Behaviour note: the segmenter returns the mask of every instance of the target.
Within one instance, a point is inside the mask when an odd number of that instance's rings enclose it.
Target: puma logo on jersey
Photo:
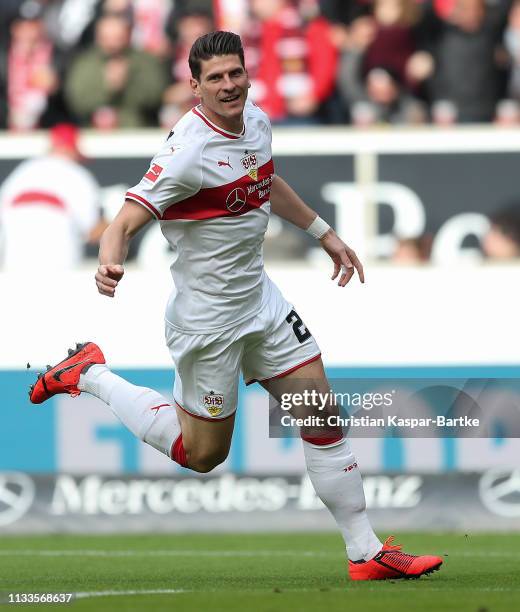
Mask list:
[[[148,171],[145,175],[145,178],[149,180],[154,183],[155,183],[158,178],[163,170],[163,169],[160,165],[156,164],[152,164],[152,165]]]
[[[228,155],[227,162],[223,161],[218,161],[218,166],[221,167],[226,166],[232,169],[233,169],[231,165],[229,160],[229,156]]]

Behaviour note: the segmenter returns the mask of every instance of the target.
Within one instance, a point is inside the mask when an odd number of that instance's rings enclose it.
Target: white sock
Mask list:
[[[303,440],[304,452],[309,476],[317,494],[335,518],[344,538],[349,559],[353,561],[368,560],[374,557],[382,547],[370,524],[366,511],[366,505],[361,475],[347,440],[343,439],[339,444],[332,446],[315,446]]]
[[[180,434],[181,430],[175,407],[162,395],[151,389],[134,385],[112,372],[105,365],[95,364],[80,376],[78,387],[81,391],[93,395],[108,404],[112,411],[133,434],[169,457],[172,445]]]

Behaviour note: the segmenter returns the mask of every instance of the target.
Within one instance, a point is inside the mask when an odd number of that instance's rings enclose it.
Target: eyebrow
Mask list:
[[[226,71],[216,72],[211,72],[204,78],[209,79],[216,76],[222,76],[225,72],[232,73],[238,71],[244,71],[244,69],[242,66],[238,66]]]

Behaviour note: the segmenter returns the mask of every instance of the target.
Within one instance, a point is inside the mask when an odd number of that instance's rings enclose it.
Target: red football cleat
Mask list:
[[[54,366],[47,366],[46,372],[39,374],[36,383],[29,388],[29,398],[32,403],[39,404],[45,401],[56,394],[64,393],[68,393],[73,397],[78,396],[81,392],[77,386],[80,374],[85,371],[94,364],[105,364],[105,359],[103,353],[95,343],[89,342],[82,344],[76,344],[76,350],[69,349],[67,358]]]
[[[408,578],[419,578],[420,576],[429,574],[439,569],[443,562],[442,558],[428,555],[418,556],[408,554],[401,551],[401,546],[391,544],[394,538],[391,535],[385,542],[380,552],[376,554],[374,558],[368,561],[353,562],[349,560],[349,572],[351,580],[378,580]]]

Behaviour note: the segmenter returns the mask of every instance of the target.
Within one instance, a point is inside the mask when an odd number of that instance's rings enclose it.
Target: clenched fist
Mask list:
[[[109,264],[105,265],[100,265],[96,273],[95,278],[97,287],[100,294],[110,297],[114,297],[115,293],[115,289],[124,274],[124,269],[122,265],[118,264]]]

